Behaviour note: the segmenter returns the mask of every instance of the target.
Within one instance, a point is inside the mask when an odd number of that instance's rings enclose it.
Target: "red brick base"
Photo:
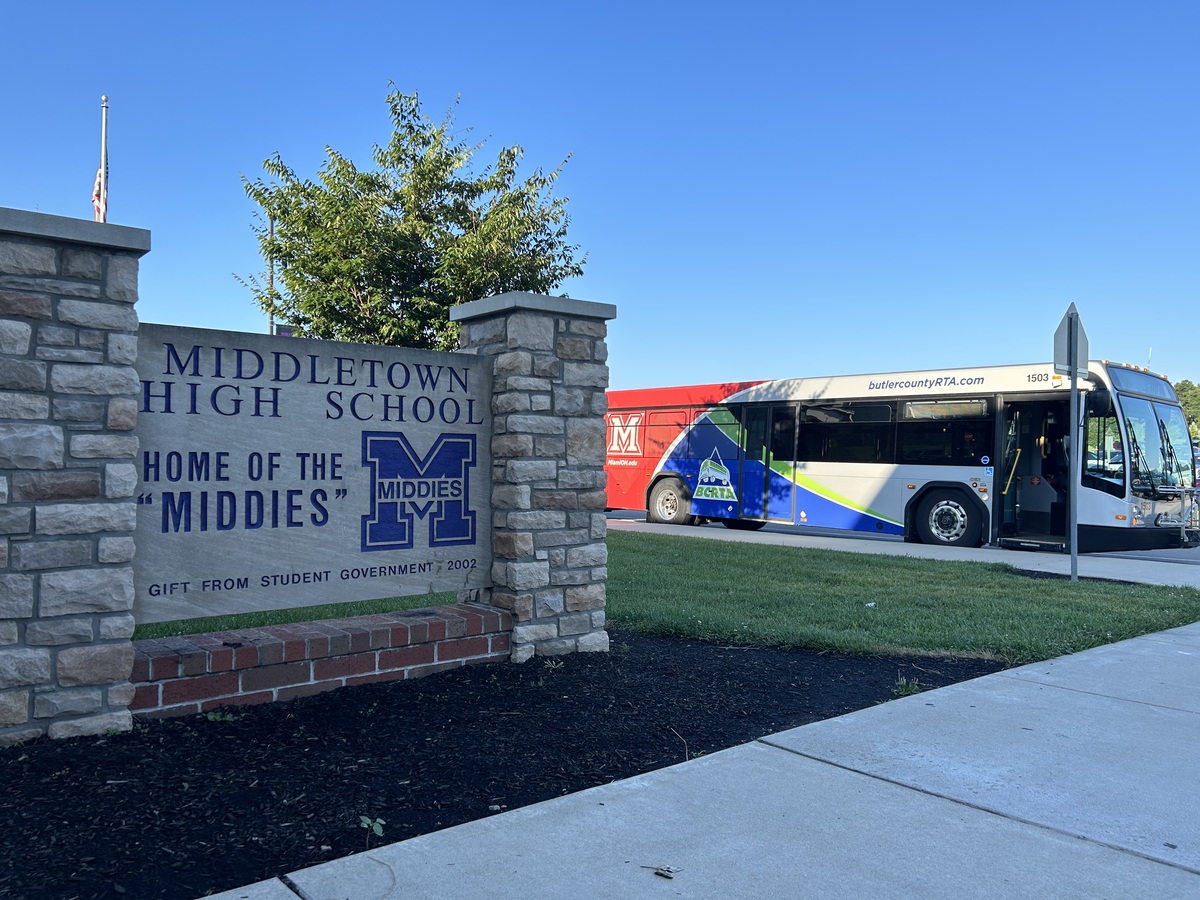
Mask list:
[[[284,700],[363,683],[405,679],[479,662],[505,661],[509,658],[512,621],[508,612],[478,605],[462,604],[434,608],[207,634],[136,641],[132,680],[137,689],[130,709],[135,715],[149,717],[191,714],[220,707]]]

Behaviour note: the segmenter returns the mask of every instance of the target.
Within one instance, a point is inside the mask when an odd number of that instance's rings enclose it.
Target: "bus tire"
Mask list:
[[[730,529],[735,530],[757,531],[764,527],[767,523],[765,521],[741,519],[721,519],[721,524]]]
[[[694,524],[695,517],[690,514],[690,498],[682,482],[672,478],[666,478],[656,483],[651,492],[647,514],[647,520],[652,523],[683,525]]]
[[[981,530],[981,517],[971,500],[959,490],[936,490],[924,497],[919,503],[915,523],[916,529],[922,543],[945,546],[979,546]]]

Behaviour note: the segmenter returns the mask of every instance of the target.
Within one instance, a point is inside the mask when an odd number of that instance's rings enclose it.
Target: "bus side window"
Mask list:
[[[799,439],[796,456],[798,461],[820,461],[824,455],[825,431],[824,426],[818,423],[806,422],[800,426]]]
[[[834,435],[837,422],[845,419],[845,414],[838,404],[827,406],[814,405],[804,407],[802,411],[799,438],[798,459],[805,461],[820,461],[835,458],[837,453],[837,441]]]
[[[941,464],[949,461],[952,456],[952,441],[948,422],[923,421],[902,423],[900,430],[899,450],[897,461],[903,464]]]
[[[768,409],[764,406],[753,404],[747,404],[742,408],[743,418],[743,458],[747,460],[756,460],[766,462],[765,455],[767,447],[767,419]]]
[[[688,458],[688,435],[691,418],[689,410],[668,410],[666,411],[652,411],[648,414],[647,435],[647,449],[645,455],[655,459],[661,457],[676,439],[681,439],[675,446],[674,455],[677,457]]]
[[[688,458],[695,459],[708,457],[715,442],[722,459],[735,459],[742,445],[741,404],[716,406],[697,416],[696,426],[705,425],[704,429],[696,428],[703,436],[692,435]]]
[[[911,464],[976,466],[984,464],[984,457],[991,457],[993,425],[992,408],[986,398],[969,398],[960,400],[903,401],[899,426],[897,462]]]
[[[799,459],[810,461],[892,463],[895,451],[894,404],[862,401],[814,405],[804,407],[800,429]]]
[[[796,454],[795,450],[796,428],[796,411],[794,407],[775,407],[772,411],[770,451],[773,460],[783,462],[792,462]]]
[[[1088,394],[1086,401],[1086,446],[1081,485],[1120,497],[1125,494],[1125,470],[1124,449],[1121,441],[1119,426],[1109,391],[1097,390]]]
[[[900,424],[898,462],[912,464],[963,465],[981,465],[983,457],[990,456],[991,440],[991,423],[987,421],[953,420],[925,420],[921,421],[905,421]]]

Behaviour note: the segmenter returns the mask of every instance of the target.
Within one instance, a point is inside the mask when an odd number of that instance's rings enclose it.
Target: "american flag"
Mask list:
[[[92,196],[92,202],[94,210],[94,221],[99,222],[106,222],[107,203],[105,177],[103,166],[98,168]]]

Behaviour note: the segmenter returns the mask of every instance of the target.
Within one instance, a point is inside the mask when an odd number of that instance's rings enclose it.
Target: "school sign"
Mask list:
[[[461,351],[446,353],[146,324],[137,315],[139,259],[151,248],[149,231],[0,208],[0,654],[0,744],[129,729],[132,713],[165,714],[329,689],[356,679],[384,680],[475,661],[607,651],[605,473],[608,304],[515,291],[453,306]],[[136,643],[132,639],[138,624],[432,592],[453,592],[455,601],[400,622],[373,617],[283,626],[284,636],[261,629]]]
[[[144,324],[139,328],[137,370],[140,385],[135,584],[138,621],[155,621],[478,587],[486,585],[491,551],[490,481],[491,369],[477,356]]]

